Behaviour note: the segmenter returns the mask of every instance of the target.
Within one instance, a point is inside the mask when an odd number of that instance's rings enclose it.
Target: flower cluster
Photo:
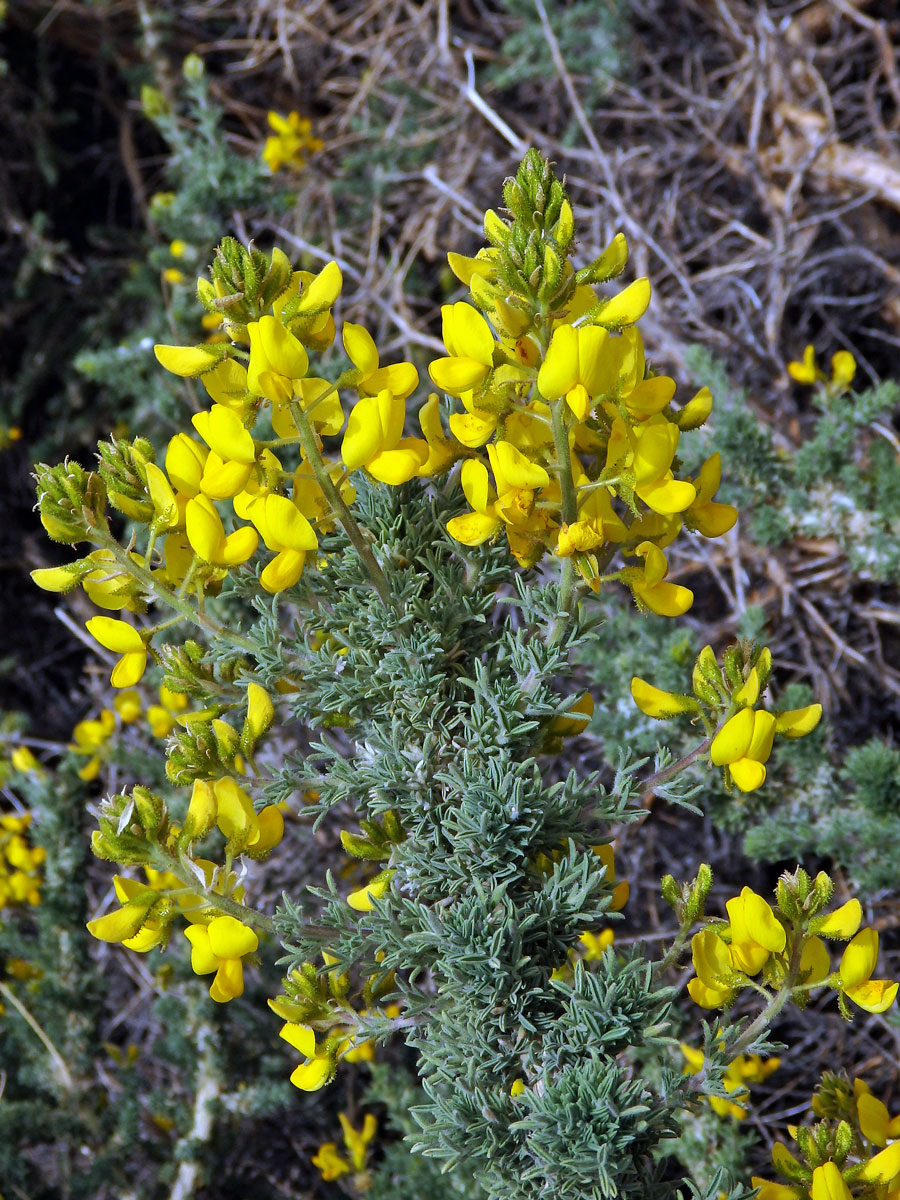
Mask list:
[[[823,711],[820,704],[773,713],[759,706],[768,685],[772,669],[772,657],[769,649],[740,644],[726,649],[721,667],[711,646],[704,647],[697,658],[693,673],[693,695],[667,692],[637,677],[632,680],[632,697],[641,711],[652,718],[666,720],[687,713],[701,722],[707,734],[703,749],[708,751],[711,765],[723,768],[726,783],[735,785],[743,793],[760,788],[766,779],[766,763],[772,751],[775,735],[796,739],[811,733],[819,723]]]
[[[31,846],[28,841],[27,832],[31,823],[31,813],[19,815],[8,814],[0,816],[0,910],[9,905],[26,904],[36,906],[40,904],[40,892],[42,880],[41,868],[46,856],[44,848],[40,846]]]
[[[800,869],[793,875],[784,875],[779,883],[775,908],[748,886],[725,904],[729,922],[709,924],[693,936],[691,947],[695,977],[688,982],[688,994],[700,1007],[712,1009],[730,1006],[741,988],[752,987],[758,991],[770,987],[775,995],[805,1005],[810,990],[826,985],[837,992],[841,1011],[849,1019],[848,999],[869,1013],[885,1012],[895,1001],[898,983],[873,977],[878,957],[878,933],[873,928],[860,929],[862,913],[859,901],[853,898],[829,914],[822,911],[833,894],[833,883],[823,872],[814,880]],[[848,942],[835,972],[825,939]],[[761,976],[762,988],[754,980]]]
[[[338,1114],[343,1136],[346,1157],[342,1156],[335,1142],[328,1142],[321,1145],[312,1160],[326,1182],[331,1182],[352,1173],[354,1187],[359,1191],[365,1191],[369,1185],[366,1164],[369,1147],[377,1132],[377,1121],[373,1114],[365,1114],[361,1130],[354,1128],[346,1114],[342,1112]]]
[[[759,1190],[759,1200],[896,1200],[900,1190],[900,1117],[891,1118],[885,1105],[862,1079],[856,1078],[851,1082],[845,1077],[826,1071],[812,1101],[813,1114],[819,1119],[815,1124],[789,1126],[789,1132],[797,1151],[793,1153],[784,1142],[776,1141],[772,1150],[773,1166],[788,1183],[781,1183],[755,1177],[751,1181]]]
[[[266,140],[262,153],[262,158],[273,174],[283,167],[296,171],[304,169],[310,156],[322,150],[324,146],[323,141],[313,135],[311,121],[293,110],[284,116],[270,110],[267,115],[268,125],[273,132]]]
[[[513,554],[522,565],[534,564],[547,552],[572,561],[581,577],[594,588],[613,576],[630,586],[639,606],[670,617],[684,613],[693,601],[691,590],[666,580],[668,565],[664,551],[684,526],[707,537],[719,537],[734,525],[737,510],[714,500],[720,477],[719,456],[708,459],[694,480],[677,478],[680,435],[705,423],[713,403],[707,388],[680,406],[674,403],[675,381],[650,369],[636,324],[650,303],[650,282],[640,278],[611,299],[597,291],[597,285],[617,277],[627,265],[627,244],[620,233],[596,261],[577,272],[568,259],[574,240],[573,214],[560,184],[554,180],[540,197],[525,166],[504,190],[511,222],[490,211],[484,223],[489,244],[472,259],[450,254],[450,268],[470,290],[470,300],[443,306],[443,336],[448,355],[430,364],[431,381],[463,407],[449,417],[450,432],[468,451],[460,477],[470,511],[449,521],[448,530],[458,541],[474,546],[503,531]],[[617,552],[627,561],[617,572],[606,571]]]
[[[392,976],[367,980],[362,992],[363,1007],[357,1012],[349,1000],[350,981],[347,975],[335,969],[318,970],[314,964],[306,962],[283,980],[284,994],[269,1002],[272,1011],[284,1021],[280,1037],[305,1058],[290,1075],[291,1083],[300,1090],[317,1091],[333,1079],[338,1061],[371,1062],[375,1055],[373,1036],[391,1033],[401,1015],[401,1008],[395,1003],[382,1004],[381,999],[393,986]],[[328,952],[323,952],[325,967],[332,968],[335,960]]]
[[[162,685],[158,691],[158,702],[144,706],[144,697],[139,690],[132,688],[118,693],[114,699],[112,707],[102,709],[98,715],[78,722],[72,732],[71,752],[86,759],[78,771],[79,778],[87,782],[96,779],[104,763],[115,748],[122,727],[137,724],[141,719],[145,721],[153,738],[162,739],[168,737],[179,720],[183,720],[190,703],[189,698]]]
[[[213,758],[218,765],[212,778],[196,772],[183,821],[173,823],[161,798],[137,786],[129,796],[113,796],[100,807],[100,827],[93,837],[93,849],[100,857],[144,867],[146,882],[116,874],[113,883],[119,906],[88,923],[92,936],[142,953],[168,943],[175,920],[184,917],[194,973],[214,976],[208,994],[220,1004],[242,995],[244,987],[243,963],[258,950],[259,938],[251,922],[244,921],[243,890],[232,864],[239,855],[258,860],[267,857],[284,837],[284,819],[278,806],[268,805],[257,811],[243,783],[244,756],[250,757],[274,718],[274,705],[264,689],[252,682],[247,686],[246,711],[241,729],[207,711],[184,716],[185,738],[215,750],[204,757],[205,770],[213,770]],[[216,831],[223,839],[223,863],[193,856],[193,845]],[[134,720],[140,715],[140,696],[134,700]],[[116,700],[119,709],[130,694],[122,693]]]

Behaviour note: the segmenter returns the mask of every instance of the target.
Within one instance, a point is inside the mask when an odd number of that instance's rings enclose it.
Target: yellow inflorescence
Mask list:
[[[273,173],[284,167],[294,170],[302,170],[306,165],[309,157],[323,149],[324,143],[312,134],[311,120],[302,117],[295,110],[283,116],[271,110],[267,115],[268,125],[273,132],[266,140],[262,155],[264,161]]]
[[[772,1149],[772,1165],[787,1182],[781,1183],[753,1176],[752,1185],[758,1188],[760,1200],[896,1200],[900,1192],[900,1117],[891,1117],[885,1104],[873,1094],[866,1081],[826,1072],[811,1104],[817,1122],[814,1126],[792,1125],[787,1129],[796,1146],[793,1153],[785,1142],[776,1141]]]
[[[44,847],[30,845],[27,834],[31,821],[31,814],[0,816],[0,909],[9,905],[26,904],[34,906],[40,904],[40,892],[42,881],[41,869],[46,857]]]

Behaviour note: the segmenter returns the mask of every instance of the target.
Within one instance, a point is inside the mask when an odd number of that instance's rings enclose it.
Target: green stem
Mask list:
[[[118,542],[103,530],[95,528],[92,532],[95,540],[104,548],[109,550],[123,569],[142,584],[146,590],[182,616],[212,636],[231,643],[234,647],[249,653],[256,653],[256,644],[248,638],[222,625],[198,610],[187,600],[165,586],[148,571],[133,560],[123,549]]]
[[[644,785],[644,796],[650,795],[657,787],[685,769],[709,749],[712,738],[707,738],[702,742],[696,748],[680,759],[666,767],[656,772],[643,781]]]
[[[752,1044],[774,1020],[791,997],[799,974],[803,940],[794,929],[794,941],[786,976],[780,988],[771,998],[765,1007],[729,1049],[729,1054],[733,1060]]]
[[[561,494],[561,515],[564,523],[570,525],[577,521],[577,495],[571,469],[571,458],[567,428],[565,420],[566,398],[560,398],[551,405],[552,428]]]
[[[392,606],[393,600],[387,579],[359,525],[331,479],[321,455],[316,436],[300,404],[292,400],[289,404],[290,411],[299,435],[301,447],[313,470],[316,480],[334,513],[365,566],[378,593],[386,607]]]
[[[274,933],[274,923],[268,915],[232,899],[213,892],[203,886],[182,860],[161,851],[154,858],[154,865],[161,870],[172,872],[192,893],[201,895],[210,905],[248,925],[268,933]]]
[[[654,980],[659,979],[670,966],[679,959],[682,951],[688,940],[694,921],[689,921],[681,927],[672,944],[664,956],[655,966],[653,972]]]

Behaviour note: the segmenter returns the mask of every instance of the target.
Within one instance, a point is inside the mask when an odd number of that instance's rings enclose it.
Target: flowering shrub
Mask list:
[[[428,367],[434,388],[418,409],[418,433],[407,434],[407,402],[420,385],[415,364],[384,361],[365,327],[339,319],[340,267],[294,272],[285,254],[224,241],[197,294],[225,337],[195,346],[156,346],[160,366],[204,389],[204,404],[158,457],[146,438],[102,442],[96,471],[71,462],[36,469],[41,522],[54,540],[93,547],[75,562],[35,572],[35,582],[54,593],[82,588],[100,612],[86,623],[134,720],[142,707],[133,694],[148,670],[161,677],[170,792],[137,785],[102,801],[91,849],[123,869],[114,878],[115,904],[88,922],[93,936],[139,953],[180,943],[216,1004],[237,1000],[260,961],[282,954],[283,990],[269,1002],[292,1054],[291,1083],[309,1092],[326,1086],[346,1061],[370,1061],[374,1043],[399,1035],[416,1054],[420,1086],[409,1143],[450,1170],[465,1167],[492,1198],[671,1196],[667,1145],[702,1094],[740,1108],[743,1081],[765,1077],[768,1027],[788,1002],[803,1008],[819,986],[872,1013],[892,1005],[898,984],[875,978],[878,941],[854,900],[832,910],[833,881],[798,870],[781,878],[773,905],[747,887],[727,905],[728,923],[704,917],[712,876],[704,865],[691,882],[662,881],[679,932],[659,962],[615,946],[614,923],[628,897],[610,845],[619,829],[645,815],[641,795],[685,799],[684,768],[705,760],[742,792],[763,786],[774,737],[803,738],[820,720],[817,704],[773,713],[762,704],[771,682],[772,654],[748,643],[697,657],[690,694],[634,679],[633,700],[650,718],[689,718],[700,740],[691,752],[648,773],[623,745],[605,748],[618,761],[608,775],[559,774],[553,756],[588,723],[593,701],[566,688],[572,654],[593,638],[593,595],[620,583],[640,610],[675,619],[692,606],[691,590],[668,579],[667,547],[685,531],[714,539],[734,526],[736,509],[716,500],[721,462],[714,454],[686,478],[678,448],[713,408],[707,388],[678,404],[675,382],[650,368],[636,324],[650,303],[650,282],[640,278],[613,296],[600,288],[625,270],[628,246],[620,233],[598,259],[576,270],[574,218],[562,184],[534,151],[503,190],[508,215],[485,214],[486,246],[473,258],[450,254],[450,266],[471,297],[443,308],[444,354]],[[265,862],[302,834],[286,813],[341,823],[351,883],[297,876],[274,914],[255,906]],[[695,971],[688,994],[704,1010],[724,1010],[684,1075],[671,1056],[674,988],[666,975],[690,944]],[[346,1158],[329,1142],[315,1158],[325,1178],[365,1177],[371,1120],[359,1132],[344,1118]],[[117,706],[81,736],[87,771],[126,716]],[[742,991],[762,995],[758,1015],[736,1023],[727,1014]],[[835,971],[823,938],[848,942]],[[709,1198],[731,1184],[717,1177]]]

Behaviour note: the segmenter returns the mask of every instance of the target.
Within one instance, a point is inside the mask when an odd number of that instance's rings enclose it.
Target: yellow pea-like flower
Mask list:
[[[275,552],[276,556],[261,573],[260,584],[272,594],[294,585],[301,576],[308,553],[317,549],[318,541],[312,526],[296,505],[288,497],[270,493],[247,506],[248,515],[260,533],[267,548]]]
[[[712,741],[710,749],[710,757],[713,764],[726,767],[732,779],[741,791],[748,792],[761,787],[766,777],[765,763],[771,752],[776,726],[776,717],[764,710],[745,708],[728,720]]]
[[[247,371],[247,386],[252,395],[263,396],[274,402],[286,402],[294,395],[294,381],[302,379],[307,373],[309,362],[307,353],[301,342],[275,317],[266,315],[257,322],[248,322],[247,331],[250,342],[250,358]]]
[[[606,330],[593,326],[583,326],[577,329],[564,323],[554,330],[546,355],[538,374],[538,388],[542,396],[550,402],[564,395],[570,408],[579,421],[584,421],[590,413],[594,398],[610,389],[615,380],[611,379],[604,360],[609,335]]]
[[[777,733],[788,738],[797,738],[805,736],[816,728],[822,716],[822,705],[817,703],[800,709],[790,710],[775,715],[775,728]]]
[[[690,521],[704,537],[715,538],[723,535],[733,527],[737,520],[738,512],[734,506],[717,502],[712,500],[721,482],[721,454],[715,453],[705,461],[693,485],[696,490],[696,497],[686,512]]]
[[[364,466],[380,482],[397,485],[411,480],[429,460],[430,448],[422,439],[404,438],[405,405],[403,400],[385,388],[376,395],[362,397],[351,411],[341,449],[342,457],[348,472]]]
[[[815,1168],[813,1172],[810,1194],[813,1200],[852,1200],[852,1195],[837,1165],[833,1162],[827,1162]]]
[[[207,448],[184,432],[173,436],[168,443],[165,461],[165,471],[176,491],[190,497],[196,496],[200,489],[204,469],[209,452]]]
[[[882,1150],[862,1166],[860,1177],[869,1183],[884,1186],[889,1186],[895,1182],[900,1174],[900,1142],[895,1142]]]
[[[631,683],[631,693],[637,707],[646,715],[656,719],[663,720],[691,711],[696,711],[697,705],[692,697],[665,691],[637,677],[633,677]]]
[[[884,1012],[893,1004],[898,992],[898,983],[887,980],[875,980],[871,978],[877,963],[879,943],[879,933],[871,928],[864,928],[852,939],[844,951],[839,968],[841,989],[846,996],[865,1011],[876,1013]]]
[[[255,932],[236,918],[226,915],[214,918],[208,925],[194,924],[184,931],[192,947],[191,958],[192,970],[198,975],[216,973],[209,990],[210,997],[220,1004],[243,995],[244,985],[242,958],[256,951],[259,941]]]
[[[201,382],[209,395],[216,403],[235,410],[238,414],[242,413],[248,392],[247,371],[243,364],[231,358],[225,358],[214,369],[201,376]]]
[[[255,552],[258,546],[257,530],[245,525],[226,536],[221,518],[211,501],[205,496],[198,496],[188,501],[185,513],[187,537],[191,547],[199,558],[210,564],[223,567],[239,565],[247,561]]]
[[[651,541],[644,541],[635,548],[635,554],[644,558],[644,575],[630,584],[637,599],[649,610],[659,615],[670,617],[680,616],[689,610],[693,602],[693,593],[690,589],[667,581],[668,563],[663,551]]]
[[[110,679],[112,686],[118,688],[132,688],[143,676],[147,663],[147,650],[142,637],[137,629],[123,621],[107,617],[93,617],[86,622],[86,629],[102,647],[121,655],[112,672]]]
[[[418,387],[418,372],[413,364],[406,362],[381,367],[379,355],[373,339],[366,329],[361,325],[345,322],[342,331],[342,340],[346,352],[361,376],[356,386],[362,396],[374,396],[386,389],[398,400],[404,400]]]
[[[222,359],[222,352],[212,347],[201,346],[191,347],[179,347],[159,344],[154,346],[154,352],[157,359],[164,368],[172,373],[182,377],[196,377],[214,369]]]
[[[739,896],[726,901],[726,909],[729,917],[731,941],[730,950],[732,962],[736,969],[748,975],[755,975],[760,971],[772,954],[782,952],[786,944],[786,932],[768,903],[750,888],[744,887]]]
[[[490,486],[487,468],[483,463],[475,459],[467,459],[463,464],[461,472],[461,482],[464,494],[473,511],[450,519],[445,527],[452,537],[466,545],[480,545],[499,530],[502,523],[496,509],[497,495]]]
[[[651,287],[649,279],[643,277],[636,280],[607,302],[602,308],[599,315],[595,319],[598,324],[611,329],[619,329],[625,326],[632,325],[642,317],[649,307],[651,296]]]
[[[162,531],[174,529],[179,525],[181,517],[177,497],[165,473],[154,463],[147,463],[145,467],[148,487],[155,514],[153,524],[157,530]]]
[[[491,370],[496,342],[489,325],[480,312],[471,305],[462,301],[442,307],[443,340],[449,356],[434,360],[429,366],[429,374],[435,385],[446,393],[457,396],[480,386],[486,379]]]
[[[824,936],[842,939],[852,938],[858,931],[862,918],[862,908],[859,899],[853,898],[829,914],[815,926],[817,933]]]

